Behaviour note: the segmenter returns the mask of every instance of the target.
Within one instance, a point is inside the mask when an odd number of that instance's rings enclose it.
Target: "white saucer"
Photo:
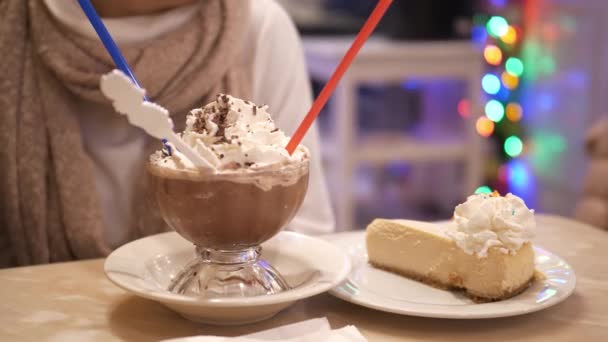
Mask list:
[[[246,324],[269,318],[298,300],[316,295],[330,289],[343,281],[350,270],[349,258],[341,249],[321,239],[292,232],[282,232],[262,245],[262,257],[277,269],[284,277],[293,289],[279,294],[238,299],[213,299],[205,300],[169,293],[166,289],[171,280],[183,266],[194,257],[194,246],[174,232],[170,232],[140,239],[127,244],[114,251],[105,261],[104,269],[108,278],[118,286],[136,295],[159,302],[174,310],[186,318],[200,322],[215,324]]]
[[[574,290],[576,282],[574,271],[566,262],[557,256],[535,245],[536,269],[544,274],[546,279],[535,281],[532,286],[522,293],[512,298],[496,302],[479,304],[456,292],[441,290],[401,276],[372,267],[368,262],[365,244],[365,231],[330,235],[323,238],[340,247],[350,255],[352,266],[351,272],[342,284],[330,291],[331,294],[346,301],[374,309],[394,313],[414,316],[459,319],[474,319],[503,317],[519,315],[541,310],[552,306],[566,299]]]

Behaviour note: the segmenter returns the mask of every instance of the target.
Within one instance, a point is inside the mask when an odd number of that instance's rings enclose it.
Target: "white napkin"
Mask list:
[[[259,332],[253,334],[236,337],[202,336],[197,336],[165,340],[162,342],[261,342],[274,341],[297,342],[367,342],[367,339],[353,326],[347,326],[340,329],[332,330],[326,318],[317,318]]]

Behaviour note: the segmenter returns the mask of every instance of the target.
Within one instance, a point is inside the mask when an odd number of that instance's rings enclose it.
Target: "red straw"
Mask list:
[[[286,148],[290,155],[291,155],[299,144],[335,89],[337,85],[363,45],[375,28],[392,2],[392,0],[380,0],[355,39],[353,43],[341,61],[323,89],[313,104],[310,110],[296,131],[293,135]]]

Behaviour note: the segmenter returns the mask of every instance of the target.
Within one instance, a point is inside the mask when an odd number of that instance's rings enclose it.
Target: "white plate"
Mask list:
[[[269,318],[298,300],[327,291],[344,280],[350,269],[349,258],[341,249],[321,239],[290,232],[282,232],[262,245],[262,257],[271,264],[282,274],[293,289],[279,294],[238,299],[199,299],[171,293],[165,290],[182,266],[194,257],[194,246],[174,232],[170,232],[140,239],[127,244],[114,251],[105,261],[104,269],[107,276],[116,285],[139,296],[157,301],[174,310],[188,319],[211,324],[245,324]]]
[[[531,287],[515,297],[502,301],[479,304],[456,292],[439,289],[369,266],[365,245],[365,231],[330,235],[324,238],[344,249],[351,257],[352,269],[346,280],[341,284],[329,292],[343,300],[381,311],[414,316],[459,319],[472,319],[514,316],[541,310],[557,304],[571,295],[575,287],[576,278],[573,270],[566,262],[557,256],[535,245],[536,268],[545,275],[546,279],[534,282]]]

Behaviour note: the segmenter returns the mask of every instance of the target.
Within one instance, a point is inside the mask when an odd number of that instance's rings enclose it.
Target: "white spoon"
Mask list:
[[[203,158],[180,138],[173,130],[174,125],[169,115],[168,110],[152,102],[144,101],[145,89],[140,88],[135,85],[128,76],[121,71],[116,69],[102,76],[100,84],[101,91],[107,98],[111,100],[116,111],[127,116],[129,122],[133,125],[143,129],[147,133],[152,136],[159,139],[165,138],[170,142],[197,167],[215,169],[208,161]]]

